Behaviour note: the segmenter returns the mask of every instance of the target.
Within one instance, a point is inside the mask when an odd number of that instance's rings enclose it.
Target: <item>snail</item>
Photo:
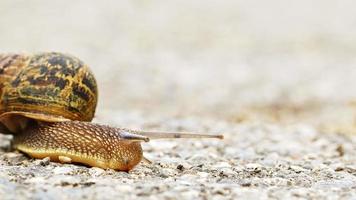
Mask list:
[[[66,54],[54,52],[47,52],[34,54],[0,54],[0,132],[13,135],[12,147],[17,150],[34,158],[42,158],[49,157],[51,161],[65,163],[77,163],[100,168],[128,171],[134,168],[141,160],[148,161],[143,155],[143,151],[141,147],[141,142],[147,142],[151,139],[170,138],[224,138],[220,135],[198,134],[186,132],[155,132],[132,130],[124,128],[118,128],[90,122],[94,117],[98,96],[98,91],[95,78],[89,67],[76,57]]]

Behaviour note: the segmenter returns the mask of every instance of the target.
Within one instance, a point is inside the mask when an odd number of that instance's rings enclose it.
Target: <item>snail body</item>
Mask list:
[[[46,124],[36,124],[28,128],[26,134],[22,134],[14,140],[13,144],[15,148],[35,158],[39,158],[50,157],[50,161],[73,162],[83,163],[92,166],[103,168],[109,168],[127,171],[131,169],[141,161],[142,157],[142,149],[139,141],[145,141],[145,137],[136,141],[124,139],[126,132],[120,129],[86,122],[70,121],[66,122],[62,122]]]
[[[98,96],[97,84],[94,76],[87,65],[75,57],[66,54],[50,52],[29,55],[25,54],[0,54],[0,112],[1,132],[13,134],[14,138],[12,144],[14,148],[34,158],[42,158],[49,157],[51,161],[66,163],[78,163],[103,168],[109,168],[117,170],[128,171],[138,164],[144,158],[140,142],[147,142],[151,139],[166,138],[222,138],[222,135],[212,135],[185,133],[137,131],[97,124],[90,122],[94,117]]]

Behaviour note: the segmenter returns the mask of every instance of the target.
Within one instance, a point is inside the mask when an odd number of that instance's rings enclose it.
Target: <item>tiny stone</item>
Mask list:
[[[222,188],[217,188],[213,190],[213,194],[223,195],[227,195],[231,192],[229,190]]]
[[[339,144],[336,149],[336,150],[338,153],[340,157],[344,156],[345,152],[344,148],[342,144]]]
[[[35,160],[34,163],[36,165],[46,166],[50,163],[50,159],[51,158],[48,157],[44,158],[40,160]]]
[[[234,171],[239,172],[243,172],[243,168],[239,166],[237,166],[233,168]]]
[[[26,160],[21,161],[21,162],[15,164],[18,165],[29,166],[30,165],[30,161],[26,159]]]
[[[192,165],[188,163],[184,163],[186,162],[182,163],[183,167],[187,170],[192,168]]]
[[[297,173],[300,173],[305,171],[305,169],[299,166],[293,165],[289,167],[291,168],[290,169]]]
[[[262,166],[260,164],[256,163],[250,163],[246,165],[246,170],[250,172],[254,172],[257,173],[262,171]]]
[[[93,176],[98,176],[104,173],[106,171],[104,169],[96,167],[93,167],[89,169],[89,173]]]
[[[161,170],[160,176],[163,178],[167,178],[175,174],[175,171],[171,169],[167,168],[165,168]]]
[[[69,167],[56,167],[55,169],[54,167],[53,173],[58,175],[59,174],[67,174],[73,171],[73,169]]]
[[[185,170],[184,166],[181,164],[180,163],[177,167],[178,170],[183,171]]]
[[[356,166],[352,165],[347,165],[345,168],[347,172],[351,173],[356,174]]]
[[[77,186],[79,182],[80,184],[80,179],[78,177],[62,175],[58,175],[56,176],[52,176],[48,181],[52,184],[59,186],[67,186],[71,185],[72,186]]]
[[[236,174],[232,169],[228,168],[224,168],[220,170],[218,171],[220,171],[220,175],[228,177],[234,176]]]
[[[95,182],[84,182],[80,184],[87,187],[93,186],[91,185],[95,185]]]
[[[250,187],[251,185],[251,181],[242,181],[240,184],[241,186],[246,187]]]
[[[5,156],[6,158],[11,159],[21,157],[22,155],[18,153],[8,152],[10,153],[6,153]]]
[[[336,172],[345,170],[345,165],[341,163],[336,163],[338,164],[335,164],[331,167],[335,170],[333,171],[337,171]]]

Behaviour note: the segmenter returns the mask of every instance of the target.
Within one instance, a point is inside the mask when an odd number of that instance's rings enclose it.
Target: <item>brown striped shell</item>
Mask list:
[[[52,53],[24,54],[0,54],[0,121],[12,132],[18,132],[25,128],[26,124],[28,118],[41,121],[56,122],[71,120],[84,121],[91,121],[94,116],[97,103],[98,93],[96,81],[94,76],[86,65],[77,58],[66,54],[51,52]]]

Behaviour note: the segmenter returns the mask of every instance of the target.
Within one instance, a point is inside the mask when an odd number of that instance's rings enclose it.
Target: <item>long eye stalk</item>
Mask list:
[[[179,138],[213,138],[222,139],[225,137],[222,135],[215,134],[217,135],[210,134],[206,134],[187,132],[165,132],[147,131],[135,131],[137,134],[145,136],[149,138],[150,139],[160,139]]]

